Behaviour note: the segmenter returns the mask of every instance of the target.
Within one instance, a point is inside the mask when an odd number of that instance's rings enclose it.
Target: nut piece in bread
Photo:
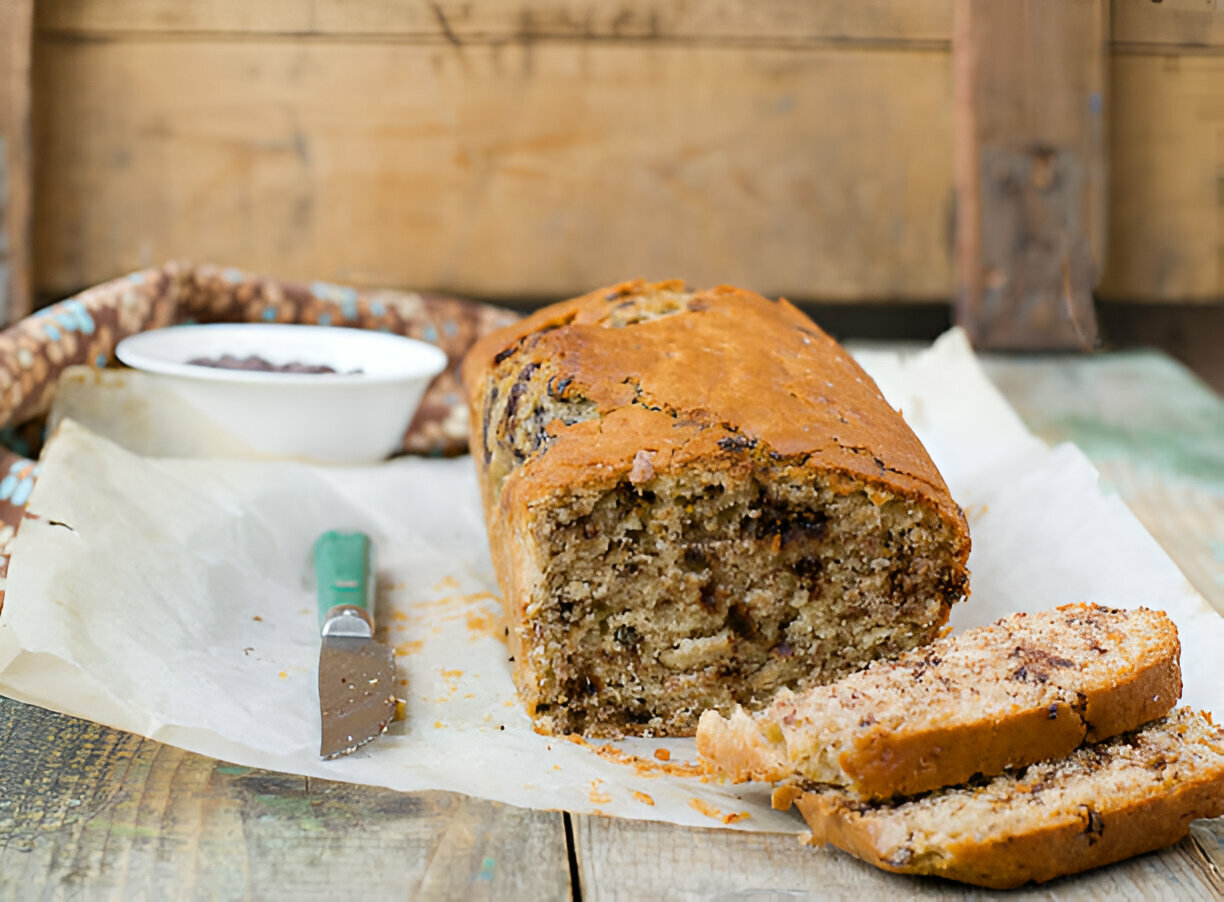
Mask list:
[[[727,720],[712,710],[702,715],[697,733],[697,748],[708,769],[737,783],[749,780],[839,785],[858,798],[876,799],[915,794],[1065,755],[1085,741],[1099,741],[1167,714],[1182,692],[1177,628],[1162,611],[1112,609],[1090,604],[1073,604],[1034,614],[1019,613],[906,653],[891,662],[878,662],[831,685],[811,688],[798,695],[784,690],[769,707],[751,716],[739,709]]]
[[[829,843],[888,872],[938,876],[994,889],[1008,889],[1090,869],[1170,845],[1187,835],[1191,820],[1224,815],[1224,731],[1212,724],[1210,717],[1182,707],[1164,719],[1102,743],[1084,745],[1064,759],[1035,764],[1020,772],[895,803],[867,803],[834,789],[802,793],[795,804],[811,828],[811,844]]]
[[[780,689],[831,681],[872,661],[935,639],[966,587],[969,538],[964,518],[919,440],[851,357],[793,306],[729,286],[693,292],[680,282],[634,282],[610,287],[542,310],[477,342],[464,361],[464,380],[470,397],[472,450],[479,473],[493,558],[504,596],[517,688],[538,730],[550,733],[691,735],[702,710],[764,705]]]

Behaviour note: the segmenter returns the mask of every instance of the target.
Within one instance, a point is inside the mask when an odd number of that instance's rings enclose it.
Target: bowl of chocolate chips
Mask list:
[[[447,366],[446,354],[432,344],[384,332],[326,326],[255,323],[174,326],[140,333],[120,341],[115,353],[122,363],[168,381],[184,402],[244,441],[256,455],[346,465],[376,463],[396,451],[429,383]]]

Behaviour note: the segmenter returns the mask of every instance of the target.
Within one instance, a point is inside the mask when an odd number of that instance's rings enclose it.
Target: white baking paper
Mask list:
[[[142,377],[78,381],[71,408],[100,429],[105,438],[66,418],[47,449],[27,521],[16,539],[0,627],[0,691],[13,697],[127,730],[237,764],[408,790],[452,790],[523,806],[752,830],[803,832],[799,816],[770,809],[767,786],[725,787],[684,774],[695,757],[691,740],[637,740],[591,745],[536,734],[514,696],[500,611],[471,460],[400,459],[377,467],[342,469],[256,461],[164,457],[206,446],[192,439],[190,418],[161,418],[161,389]],[[1030,435],[980,371],[961,333],[953,332],[919,355],[864,351],[860,359],[925,442],[969,518],[973,535],[972,598],[955,609],[953,623],[960,630],[1010,613],[1077,601],[1165,608],[1181,629],[1186,702],[1224,714],[1224,687],[1213,659],[1224,645],[1224,619],[1211,610],[1120,501],[1099,491],[1092,465],[1071,445],[1050,449]],[[338,761],[318,760],[317,624],[307,551],[318,533],[331,528],[363,529],[374,537],[379,553],[379,614],[381,638],[394,646],[407,716],[377,741]],[[146,428],[129,428],[123,410],[136,411]],[[149,423],[173,423],[175,435],[162,437]],[[666,765],[653,754],[664,747],[671,753]]]

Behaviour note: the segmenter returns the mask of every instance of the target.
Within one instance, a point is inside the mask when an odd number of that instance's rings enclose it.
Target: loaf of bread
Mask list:
[[[963,516],[921,443],[848,354],[792,305],[730,287],[691,292],[680,282],[647,284],[638,280],[548,307],[476,343],[463,364],[472,417],[472,451],[479,473],[493,558],[505,601],[517,688],[539,731],[592,735],[692,735],[702,710],[764,705],[780,689],[829,682],[880,657],[892,656],[935,639],[966,588],[969,539]]]
[[[811,828],[811,844],[829,843],[880,868],[898,873],[934,875],[994,889],[1005,889],[1075,873],[1170,845],[1187,835],[1191,820],[1224,815],[1224,733],[1209,717],[1184,708],[1141,729],[1099,744],[1085,744],[1064,759],[1035,764],[1019,772],[898,802],[863,802],[836,788],[805,792],[795,789],[793,801]]]
[[[769,707],[752,716],[739,709],[727,720],[712,710],[702,715],[697,733],[697,747],[708,769],[737,783],[748,780],[843,786],[848,795],[870,800],[916,794],[1068,754],[1086,740],[1093,743],[1166,715],[1182,692],[1177,629],[1165,613],[1143,609],[1128,611],[1077,603],[1037,614],[1020,613],[906,653],[892,662],[878,662],[831,685],[810,688],[798,696],[784,689]]]

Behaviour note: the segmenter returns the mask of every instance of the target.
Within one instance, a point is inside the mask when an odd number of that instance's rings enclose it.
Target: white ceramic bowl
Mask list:
[[[448,365],[445,353],[431,344],[387,333],[338,327],[280,324],[238,323],[176,326],[139,333],[120,341],[115,353],[121,362],[171,381],[175,390],[187,401],[242,440],[257,454],[337,464],[362,464],[380,461],[397,449],[429,383]],[[276,366],[297,363],[331,366],[337,373],[310,374],[221,368],[187,363],[196,358],[215,359],[228,354],[242,359],[254,355]]]

